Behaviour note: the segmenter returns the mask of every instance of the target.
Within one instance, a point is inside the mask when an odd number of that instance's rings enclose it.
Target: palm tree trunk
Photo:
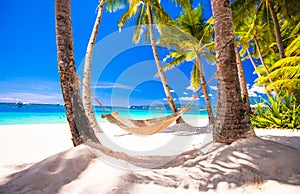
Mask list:
[[[207,88],[207,84],[205,79],[203,67],[201,62],[199,54],[197,54],[196,57],[196,61],[199,69],[200,75],[200,79],[204,94],[204,95],[206,106],[208,113],[209,123],[210,125],[214,123],[214,117],[212,109],[210,100],[209,95]]]
[[[241,92],[237,70],[234,46],[234,38],[232,26],[232,14],[229,0],[211,0],[213,14],[215,25],[214,29],[215,33],[216,50],[218,75],[217,77],[218,81],[218,96],[217,113],[213,129],[213,133],[214,141],[224,143],[231,143],[241,138],[245,138],[251,136],[255,136],[249,117],[244,110],[244,105],[241,98]]]
[[[254,36],[253,39],[257,49],[261,62],[265,70],[267,75],[269,78],[270,83],[273,83],[273,81],[269,75],[270,75],[270,73],[267,66],[265,65],[262,54],[260,48],[259,44],[256,38],[256,36]],[[276,90],[274,90],[275,95],[277,98],[278,100],[279,98],[279,96]]]
[[[146,8],[147,6],[147,12],[149,23],[150,40],[152,48],[153,53],[157,67],[158,71],[158,73],[162,82],[165,93],[166,94],[169,105],[173,113],[177,112],[179,110],[177,110],[175,105],[170,91],[169,86],[167,82],[166,77],[164,73],[163,69],[161,65],[157,50],[155,43],[154,36],[153,25],[153,21],[151,7],[147,2]],[[181,117],[175,122],[179,123],[183,121]]]
[[[244,68],[243,68],[241,59],[239,53],[236,43],[235,42],[235,46],[234,46],[236,58],[237,63],[237,67],[239,78],[241,90],[242,98],[243,102],[244,102],[247,113],[250,115],[251,111],[249,98],[248,94],[248,90],[246,81],[244,72]]]
[[[90,38],[87,48],[86,53],[84,66],[83,83],[83,103],[85,111],[91,125],[95,132],[103,133],[98,124],[94,113],[91,97],[90,88],[91,71],[92,61],[92,55],[96,39],[100,25],[101,20],[103,11],[103,8],[106,0],[102,0],[99,5],[98,8],[98,12]]]
[[[269,0],[268,3],[270,10],[271,16],[274,24],[274,28],[276,40],[280,56],[281,60],[283,58],[285,58],[284,48],[281,35],[278,19],[272,2],[273,1]]]
[[[248,50],[250,49],[247,49],[247,53],[252,64],[256,72],[257,67],[255,62],[254,61],[250,51]],[[261,74],[259,72],[255,73],[259,76],[257,77],[261,77]]]
[[[70,9],[70,0],[56,0],[56,33],[57,51],[58,65],[60,76],[60,80],[63,97],[65,105],[67,120],[68,120],[72,136],[73,145],[76,146],[88,141],[98,142],[98,140],[94,133],[84,112],[82,101],[79,88],[76,79],[76,68],[74,58],[73,42],[72,31],[72,27]]]

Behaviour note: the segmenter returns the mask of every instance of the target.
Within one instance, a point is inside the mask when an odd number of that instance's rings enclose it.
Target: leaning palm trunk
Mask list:
[[[273,1],[269,0],[268,3],[270,10],[271,15],[274,25],[274,30],[277,44],[280,56],[280,59],[285,58],[285,55],[284,48],[281,35],[280,30],[278,19],[272,2]]]
[[[247,53],[250,60],[252,64],[254,69],[256,72],[256,75],[257,73],[258,77],[261,77],[261,74],[260,73],[256,71],[257,69],[256,63],[254,61],[250,51],[248,50],[250,49],[247,49]]]
[[[256,38],[256,36],[254,36],[253,39],[257,49],[261,62],[265,70],[267,75],[269,78],[270,83],[273,83],[273,81],[271,77],[269,76],[270,74],[270,72],[268,68],[265,64],[263,58],[260,48],[259,44]],[[279,96],[276,90],[274,88],[274,93],[277,98],[278,100],[279,98]]]
[[[199,54],[197,54],[196,57],[196,61],[199,69],[200,75],[200,79],[204,95],[204,97],[208,114],[209,122],[209,124],[213,124],[214,122],[214,117],[212,109],[210,100],[209,95],[207,88],[207,84],[205,79],[203,67],[201,62]]]
[[[97,142],[99,141],[96,137],[84,112],[83,107],[82,101],[79,88],[76,79],[76,68],[74,58],[73,44],[72,29],[70,9],[70,0],[56,0],[56,31],[57,51],[58,65],[60,76],[60,80],[63,97],[65,105],[67,120],[68,120],[72,136],[73,145],[76,146],[88,141]]]
[[[232,14],[229,0],[211,0],[213,14],[215,25],[214,29],[215,33],[216,50],[218,75],[217,74],[218,84],[218,96],[217,113],[213,129],[214,142],[231,143],[241,138],[245,138],[251,136],[256,136],[250,122],[249,116],[246,112],[241,97],[241,93],[236,63],[234,48],[234,38],[232,26]]]
[[[149,24],[150,39],[153,53],[157,67],[159,76],[162,82],[164,90],[166,94],[169,105],[173,113],[179,112],[178,111],[175,105],[170,91],[169,86],[167,82],[166,77],[164,73],[163,69],[160,62],[156,46],[155,45],[154,36],[153,25],[153,21],[151,8],[149,4],[147,2],[147,13],[149,22],[148,26]],[[182,118],[180,117],[176,122],[178,123],[183,122]]]
[[[92,62],[92,55],[96,39],[100,25],[101,20],[103,11],[103,8],[106,0],[102,0],[99,5],[98,8],[98,12],[94,26],[92,32],[87,48],[86,53],[84,66],[83,85],[83,97],[84,95],[83,101],[85,112],[94,131],[99,132],[103,132],[100,128],[95,117],[95,116],[92,103],[90,89],[91,70]]]
[[[244,72],[244,67],[243,69],[242,63],[238,49],[236,43],[234,47],[235,51],[236,58],[237,64],[237,68],[239,77],[240,85],[241,89],[242,99],[245,105],[246,110],[248,113],[249,115],[251,112],[250,103],[248,93],[247,85]]]

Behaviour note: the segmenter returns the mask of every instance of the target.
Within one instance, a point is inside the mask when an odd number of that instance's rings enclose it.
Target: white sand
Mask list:
[[[0,193],[126,193],[224,193],[300,193],[300,131],[296,132],[276,130],[257,130],[256,134],[265,139],[275,140],[268,141],[257,138],[250,138],[235,142],[231,145],[217,144],[209,144],[204,148],[200,148],[211,141],[211,132],[203,128],[191,128],[185,125],[179,126],[173,126],[162,133],[147,137],[134,136],[120,130],[114,126],[107,123],[101,125],[107,135],[98,135],[104,145],[109,147],[115,151],[121,151],[131,155],[142,156],[160,155],[147,162],[151,163],[163,156],[173,155],[188,150],[199,149],[188,153],[192,155],[183,155],[174,159],[163,167],[150,170],[136,167],[125,161],[114,159],[94,151],[90,147],[83,145],[73,148],[68,125],[60,124],[38,125],[22,125],[0,126]],[[207,154],[198,154],[202,152]]]

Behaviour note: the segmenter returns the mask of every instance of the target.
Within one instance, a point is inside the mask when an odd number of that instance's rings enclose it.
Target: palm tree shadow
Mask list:
[[[271,140],[272,141],[281,143],[295,148],[300,149],[300,137],[298,136],[277,136],[265,135],[263,136],[259,136],[263,139]]]
[[[8,181],[0,186],[0,193],[19,193],[21,188],[24,193],[39,191],[46,191],[50,189],[51,191],[56,192],[63,186],[71,182],[77,178],[89,165],[89,164],[96,156],[92,154],[88,153],[84,150],[77,150],[81,148],[76,147],[75,150],[67,151],[59,153],[48,158],[31,166],[26,169],[16,173],[12,174],[7,177]]]
[[[177,188],[182,187],[187,189],[192,188],[203,192],[218,188],[219,183],[225,183],[227,188],[233,188],[240,187],[244,185],[253,184],[259,186],[267,180],[272,180],[291,185],[300,185],[300,166],[297,164],[300,159],[300,150],[275,142],[261,139],[256,137],[241,140],[230,145],[215,143],[210,152],[204,155],[200,155],[184,162],[177,166],[175,161],[171,161],[174,165],[167,164],[157,169],[152,170],[150,174],[146,172],[133,173],[123,176],[124,181],[136,181],[145,184],[153,184]]]
[[[300,185],[300,167],[298,163],[300,159],[300,150],[271,141],[262,139],[255,137],[240,140],[230,145],[215,143],[208,153],[204,154],[195,149],[181,154],[171,160],[167,163],[153,169],[149,166],[149,170],[136,172],[126,171],[127,174],[121,176],[121,181],[116,189],[114,193],[120,193],[131,190],[135,184],[153,184],[166,187],[171,187],[175,188],[180,187],[187,189],[192,188],[202,191],[206,191],[218,188],[219,183],[226,183],[227,187],[231,188],[240,187],[246,184],[254,184],[259,185],[268,180],[273,180],[292,185]],[[0,193],[18,193],[22,188],[22,192],[43,191],[50,191],[57,192],[65,185],[76,179],[89,165],[92,160],[97,157],[88,150],[77,147],[48,158],[20,172],[15,173],[7,177],[8,181],[0,186]],[[143,162],[154,163],[155,159],[160,160],[163,158],[155,157],[149,157],[142,161],[135,161],[135,163]]]
[[[167,128],[164,130],[160,132],[163,133],[170,133],[179,136],[186,136],[197,135],[206,133],[210,133],[212,132],[212,128],[210,126],[200,127],[195,127],[190,125],[186,123],[184,123],[171,127]]]

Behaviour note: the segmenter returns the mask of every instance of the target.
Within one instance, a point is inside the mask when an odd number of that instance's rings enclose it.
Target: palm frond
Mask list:
[[[235,1],[231,3],[232,12],[233,14],[233,18],[235,22],[242,23],[242,20],[247,17],[247,16],[253,9],[256,5],[256,1],[254,0],[235,0]]]
[[[300,35],[298,35],[298,37],[292,41],[290,45],[286,48],[285,52],[287,56],[300,56]]]
[[[277,80],[267,86],[266,90],[271,90],[280,88],[284,88],[288,90],[289,91],[299,90],[300,86],[300,79],[284,79],[280,80]]]
[[[154,18],[154,22],[155,24],[166,25],[170,25],[170,26],[174,25],[173,22],[173,21],[169,15],[163,8],[159,2],[156,1],[158,0],[153,0],[157,2],[151,4],[153,5],[151,6],[153,10],[153,13],[155,17]]]
[[[278,61],[272,65],[269,69],[271,71],[272,71],[279,68],[288,67],[297,67],[297,65],[299,69],[300,60],[300,56],[294,56],[292,57],[287,57]]]
[[[287,67],[282,67],[277,69],[273,71],[269,74],[269,77],[274,80],[277,79],[296,79],[300,78],[300,66],[298,65],[299,66]]]
[[[122,27],[128,23],[129,19],[130,19],[135,15],[136,15],[139,9],[139,7],[141,3],[141,1],[139,0],[134,0],[130,1],[130,4],[127,10],[126,11],[121,17],[118,24],[119,29],[120,31]]]
[[[186,62],[186,56],[183,54],[179,52],[173,51],[175,52],[170,52],[163,60],[165,63],[168,59],[172,59],[171,61],[167,63],[168,64],[163,67],[164,72],[165,71],[167,71],[172,69],[177,66],[178,66],[184,62],[185,60]],[[157,73],[156,72],[155,77],[157,77],[160,75]]]
[[[115,12],[121,9],[125,8],[125,7],[128,2],[127,0],[106,0],[106,10],[110,12]]]
[[[137,44],[140,40],[140,38],[144,31],[143,30],[145,27],[143,20],[145,13],[145,5],[142,5],[139,9],[138,13],[139,13],[137,18],[136,23],[135,29],[133,37],[133,42]]]
[[[184,8],[185,7],[192,5],[193,1],[194,0],[172,0],[173,4],[174,2],[176,6],[179,5],[179,6]]]
[[[180,29],[179,27],[175,26],[158,25],[158,30],[160,34],[160,37],[158,41],[158,44],[162,46],[168,47],[168,48],[176,50],[180,52],[190,52],[191,50],[195,50],[196,47],[198,47],[198,42],[196,38],[185,32]]]

